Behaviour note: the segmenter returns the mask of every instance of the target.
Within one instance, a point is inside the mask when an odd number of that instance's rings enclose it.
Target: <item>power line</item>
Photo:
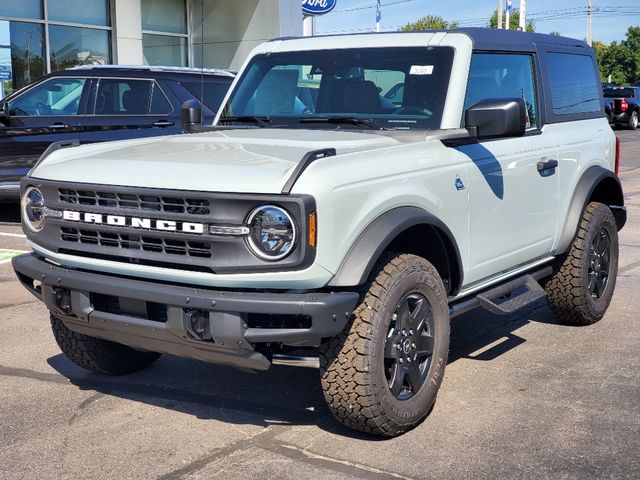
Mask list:
[[[586,18],[589,10],[585,7],[578,7],[566,8],[529,13],[527,19],[539,23],[554,20],[562,20]],[[592,6],[592,17],[614,17],[634,15],[640,15],[640,7],[618,6]],[[472,27],[476,26],[481,27],[487,26],[490,18],[484,17],[471,18],[463,19],[452,21],[463,27]],[[325,30],[318,33],[334,33],[365,32],[374,30],[370,27],[360,27],[358,28],[350,28],[330,30]],[[383,26],[381,30],[388,31],[393,31],[398,30],[407,24],[400,25],[391,25]],[[361,7],[355,7],[349,10],[360,10],[374,8],[376,6],[365,6]],[[401,0],[384,5],[393,5],[401,3],[405,3],[416,0]]]

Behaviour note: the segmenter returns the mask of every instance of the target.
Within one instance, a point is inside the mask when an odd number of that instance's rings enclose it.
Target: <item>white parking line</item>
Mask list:
[[[19,238],[26,238],[26,235],[22,234],[17,234],[0,232],[0,236],[14,237]]]

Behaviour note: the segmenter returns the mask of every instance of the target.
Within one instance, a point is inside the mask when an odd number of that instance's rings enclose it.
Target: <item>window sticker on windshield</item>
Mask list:
[[[409,74],[412,75],[431,75],[433,72],[434,66],[432,65],[412,65]]]

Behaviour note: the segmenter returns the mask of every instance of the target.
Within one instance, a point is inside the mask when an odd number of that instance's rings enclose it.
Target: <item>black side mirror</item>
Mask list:
[[[202,105],[198,100],[190,99],[184,102],[181,107],[181,124],[183,132],[188,133],[192,131],[194,126],[200,126],[202,118]]]
[[[527,119],[527,112],[525,100],[521,98],[512,98],[508,99],[486,99],[480,101],[468,108],[465,112],[465,126],[469,131],[473,135],[479,139],[485,139],[507,137],[515,137],[524,135],[526,129]]]

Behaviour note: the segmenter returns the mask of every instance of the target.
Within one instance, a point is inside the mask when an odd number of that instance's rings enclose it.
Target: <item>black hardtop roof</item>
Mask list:
[[[509,30],[489,28],[473,27],[459,28],[449,31],[464,33],[468,35],[474,42],[474,48],[478,50],[534,51],[536,45],[541,44],[571,47],[590,48],[585,42],[575,39],[567,37],[537,33],[522,32],[515,30]]]
[[[481,27],[466,27],[449,30],[423,30],[403,32],[396,31],[384,32],[349,33],[343,34],[319,35],[320,36],[343,36],[366,35],[404,34],[419,33],[462,33],[470,37],[474,44],[474,49],[479,50],[514,51],[523,51],[532,52],[536,50],[536,46],[541,44],[583,48],[591,48],[583,41],[572,38],[547,34],[523,32],[515,30],[509,30]],[[299,39],[312,37],[281,37],[270,40],[273,41]]]

